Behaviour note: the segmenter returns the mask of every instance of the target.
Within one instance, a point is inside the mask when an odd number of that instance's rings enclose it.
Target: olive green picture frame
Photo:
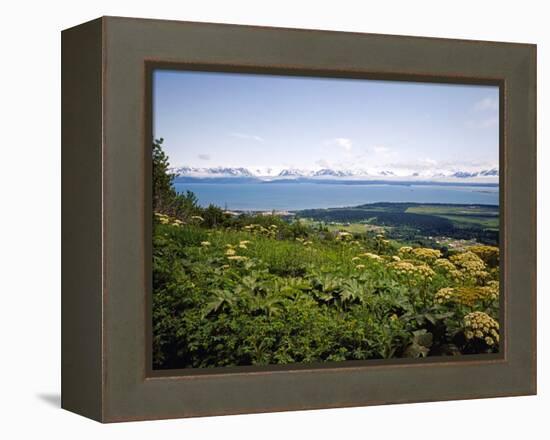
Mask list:
[[[140,19],[103,17],[62,32],[62,408],[102,422],[110,422],[352,406],[536,394],[536,45],[488,42]],[[499,354],[382,361],[352,361],[318,364],[153,371],[151,367],[151,145],[152,137],[151,74],[155,68],[259,73],[495,85],[500,87],[501,348]]]

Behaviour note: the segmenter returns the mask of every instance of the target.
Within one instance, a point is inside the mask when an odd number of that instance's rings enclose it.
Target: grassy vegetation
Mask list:
[[[403,247],[381,235],[372,236],[365,233],[332,232],[321,227],[297,222],[290,223],[278,217],[243,215],[237,218],[226,216],[223,226],[205,227],[203,217],[196,215],[186,223],[161,213],[155,215],[153,274],[154,286],[153,309],[154,368],[173,368],[276,364],[477,353],[498,351],[498,248],[487,246],[472,247],[471,251],[446,254],[434,249]],[[472,318],[480,315],[488,324],[472,330]]]
[[[353,226],[353,232],[360,230],[362,224],[386,227],[390,238],[402,241],[434,246],[435,240],[426,241],[426,237],[434,236],[465,240],[474,239],[482,243],[490,245],[498,245],[499,239],[499,206],[485,205],[420,204],[416,203],[375,203],[346,208],[312,209],[295,212],[298,217],[325,223],[330,227]]]
[[[369,224],[365,222],[347,223],[336,223],[338,222],[327,223],[319,222],[308,219],[299,219],[302,224],[307,225],[311,227],[324,228],[331,232],[338,232],[343,231],[358,234],[366,233],[367,231],[376,232],[383,232],[385,228]]]
[[[497,206],[489,205],[464,205],[442,204],[407,204],[406,212],[440,215],[477,216],[498,217],[499,211]]]
[[[499,226],[499,211],[498,206],[480,206],[474,205],[470,206],[442,205],[418,205],[408,207],[405,212],[412,213],[433,215],[451,220],[456,228],[468,228],[476,226],[482,229],[487,229],[498,230]]]

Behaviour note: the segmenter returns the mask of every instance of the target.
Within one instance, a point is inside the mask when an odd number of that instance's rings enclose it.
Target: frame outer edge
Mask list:
[[[530,79],[533,85],[533,101],[532,105],[533,111],[532,123],[533,137],[533,165],[534,179],[532,204],[533,203],[532,230],[534,262],[533,267],[533,283],[531,295],[532,295],[532,311],[533,317],[531,330],[532,332],[532,371],[530,391],[532,395],[538,395],[538,381],[537,378],[538,370],[537,359],[538,355],[537,348],[538,341],[537,330],[537,297],[538,283],[537,279],[538,269],[537,267],[538,257],[537,227],[538,223],[538,173],[537,166],[538,160],[537,147],[538,143],[537,128],[538,124],[537,115],[538,75],[537,71],[538,59],[538,48],[535,43],[529,47],[531,53],[530,60],[531,75]]]
[[[103,396],[102,385],[104,373],[102,351],[102,188],[102,111],[103,19],[97,19],[61,32],[62,59],[62,111],[61,144],[62,155],[62,213],[62,255],[61,294],[62,298],[61,365],[61,408],[98,421],[103,420]]]

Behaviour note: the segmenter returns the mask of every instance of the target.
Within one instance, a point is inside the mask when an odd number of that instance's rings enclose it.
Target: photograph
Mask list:
[[[501,229],[499,180],[500,130],[500,85],[282,74],[202,71],[159,67],[151,70],[152,162],[152,289],[151,314],[152,370],[335,363],[353,361],[456,357],[500,353],[500,304],[499,233]]]

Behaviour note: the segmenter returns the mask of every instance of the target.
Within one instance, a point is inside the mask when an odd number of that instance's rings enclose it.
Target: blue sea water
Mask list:
[[[418,185],[370,184],[357,184],[289,183],[266,184],[262,183],[183,183],[174,183],[175,189],[179,192],[191,191],[195,193],[201,206],[215,205],[232,210],[256,211],[279,210],[296,210],[318,208],[346,207],[378,202],[407,202],[430,203],[471,204],[499,204],[499,187]]]

